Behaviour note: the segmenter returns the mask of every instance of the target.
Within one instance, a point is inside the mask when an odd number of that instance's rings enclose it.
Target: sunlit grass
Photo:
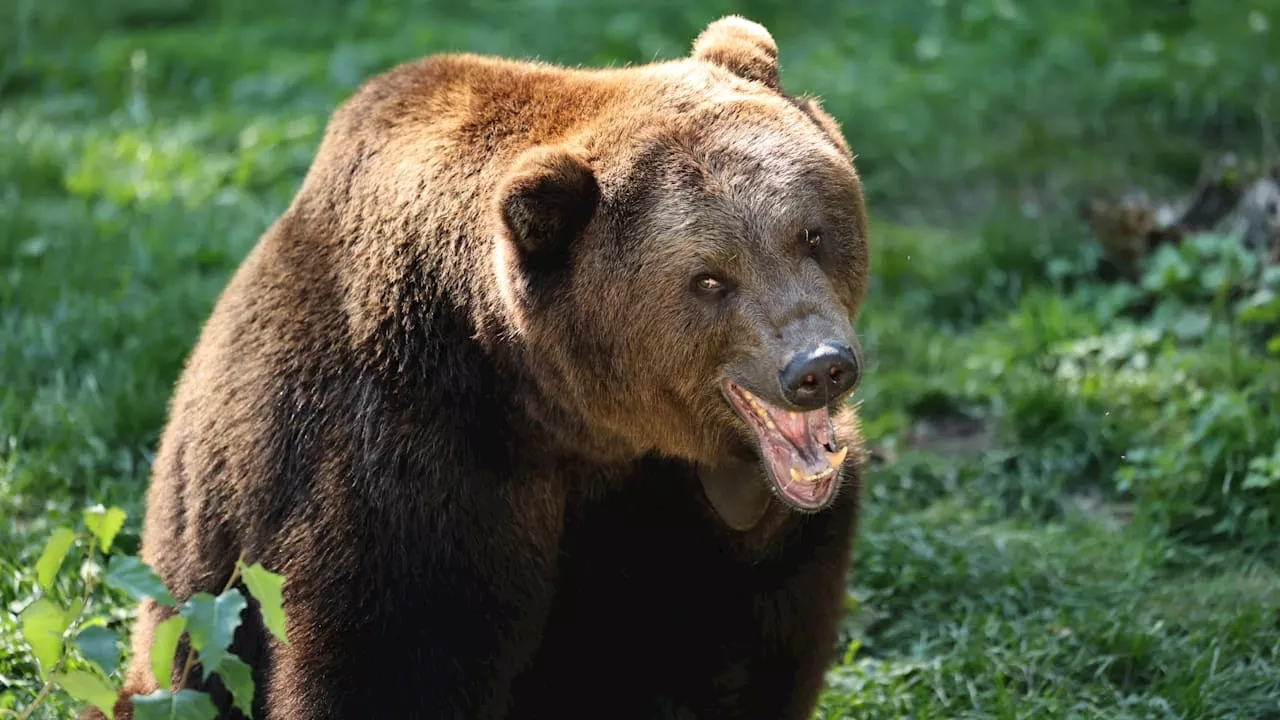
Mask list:
[[[296,190],[334,105],[370,74],[431,51],[472,50],[576,64],[619,64],[675,56],[714,17],[736,11],[765,23],[778,38],[787,88],[821,95],[856,150],[875,214],[873,284],[860,325],[870,369],[861,396],[867,433],[883,462],[869,473],[844,638],[850,651],[832,672],[819,717],[1004,718],[1280,718],[1280,582],[1274,562],[1277,492],[1240,486],[1254,458],[1269,457],[1280,434],[1280,371],[1252,336],[1193,290],[1212,261],[1189,255],[1163,285],[1104,287],[1090,274],[1093,247],[1072,209],[1080,191],[1124,181],[1162,185],[1193,180],[1203,151],[1225,147],[1253,153],[1280,110],[1273,95],[1278,3],[1189,2],[1186,10],[994,0],[967,3],[661,2],[636,7],[567,0],[530,1],[518,13],[495,1],[447,12],[425,3],[265,0],[93,3],[15,1],[0,16],[0,601],[10,611],[33,591],[30,568],[51,524],[95,501],[121,505],[131,513],[119,546],[134,549],[148,465],[181,364],[228,275]],[[0,708],[25,705],[34,670],[10,612],[0,612]],[[1158,306],[1150,315],[1134,311],[1136,297]]]

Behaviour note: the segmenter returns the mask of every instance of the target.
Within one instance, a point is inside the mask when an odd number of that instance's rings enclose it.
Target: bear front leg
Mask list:
[[[839,622],[843,615],[856,516],[856,498],[851,495],[842,498],[824,513],[803,519],[798,541],[773,561],[760,566],[750,599],[751,613],[736,614],[736,619],[721,627],[722,652],[703,694],[695,693],[689,706],[697,717],[803,720],[811,717],[831,662],[835,656]],[[726,607],[736,601],[725,597]]]
[[[856,509],[855,492],[845,493],[826,511],[812,516],[790,516],[792,511],[776,508],[766,521],[776,532],[753,538],[719,526],[701,500],[690,501],[691,477],[656,472],[583,510],[569,526],[553,616],[532,672],[518,682],[517,709],[519,718],[594,717],[603,711],[617,720],[808,720],[835,652],[839,619],[843,612]]]
[[[553,588],[562,518],[562,500],[544,486],[503,483],[489,498],[470,497],[447,508],[423,509],[418,523],[406,525],[394,518],[372,518],[358,528],[330,531],[337,543],[301,544],[313,550],[296,554],[288,564],[286,587],[289,646],[272,641],[272,669],[266,700],[268,720],[353,720],[367,718],[497,719],[507,716],[512,678],[528,663],[541,637]]]
[[[856,514],[856,500],[850,494],[822,513],[799,520],[800,530],[783,551],[748,570],[740,568],[725,575],[720,582],[727,592],[717,593],[708,585],[703,585],[704,600],[699,603],[699,617],[686,620],[682,650],[695,656],[684,671],[697,682],[681,683],[672,696],[670,717],[715,717],[726,720],[807,720],[812,716],[828,668],[835,656],[839,622],[844,611],[846,586]],[[696,659],[699,649],[706,654]]]

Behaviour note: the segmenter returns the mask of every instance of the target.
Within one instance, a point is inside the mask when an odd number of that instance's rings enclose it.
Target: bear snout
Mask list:
[[[778,375],[781,392],[788,402],[804,410],[815,410],[828,404],[832,399],[842,397],[857,385],[861,374],[860,362],[855,351],[841,340],[830,339],[794,352]]]

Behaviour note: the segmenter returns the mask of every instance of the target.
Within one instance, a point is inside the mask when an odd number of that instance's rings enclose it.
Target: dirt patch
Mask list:
[[[1131,523],[1134,513],[1134,507],[1132,503],[1110,502],[1099,488],[1088,488],[1071,495],[1070,500],[1080,510],[1086,514],[1102,522],[1104,526],[1112,530],[1120,530]]]
[[[995,426],[989,419],[958,412],[951,412],[917,419],[907,430],[903,439],[904,446],[910,449],[945,456],[968,456],[991,450],[995,439]]]

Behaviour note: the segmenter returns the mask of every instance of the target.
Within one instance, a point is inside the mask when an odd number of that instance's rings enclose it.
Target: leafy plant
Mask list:
[[[1262,270],[1262,280],[1259,286],[1250,294],[1241,300],[1237,307],[1239,321],[1260,328],[1267,335],[1266,346],[1269,353],[1280,356],[1280,265],[1271,265]]]
[[[149,599],[173,614],[156,628],[151,651],[151,668],[161,688],[146,696],[131,696],[137,720],[212,720],[218,712],[209,694],[186,687],[191,674],[198,664],[205,681],[216,673],[232,695],[234,706],[250,716],[255,691],[249,666],[228,649],[249,603],[236,584],[243,584],[258,603],[264,624],[281,642],[287,643],[282,597],[284,579],[257,564],[248,565],[240,557],[220,594],[198,593],[178,603],[153,569],[137,556],[110,553],[127,517],[123,509],[97,507],[83,511],[81,530],[60,526],[53,530],[34,568],[39,592],[19,613],[21,632],[44,682],[24,710],[0,709],[0,714],[27,720],[51,694],[61,692],[114,718],[114,706],[121,691],[117,678],[120,665],[120,637],[106,626],[105,618],[93,613],[94,602],[103,599],[104,586],[136,601]],[[80,561],[79,589],[61,571],[70,559]],[[184,634],[189,646],[184,663],[175,671],[174,662]],[[100,561],[109,556],[104,570]]]

